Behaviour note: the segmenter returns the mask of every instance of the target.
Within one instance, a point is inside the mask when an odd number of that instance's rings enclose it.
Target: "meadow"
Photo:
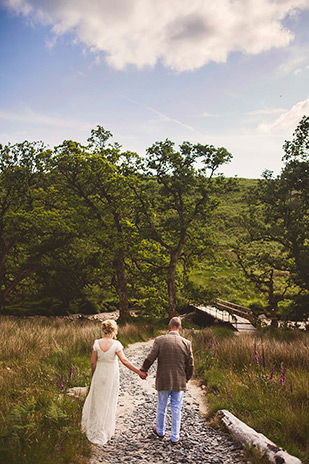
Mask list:
[[[0,324],[0,464],[41,464],[68,463],[81,464],[86,463],[90,452],[90,446],[84,435],[80,431],[80,421],[83,402],[65,395],[66,388],[89,385],[91,380],[90,359],[91,350],[94,339],[101,337],[100,323],[88,320],[71,322],[62,318],[18,318],[1,316]],[[138,324],[122,328],[118,337],[124,345],[139,340],[146,340],[154,335],[155,326],[145,323],[142,328]]]
[[[89,385],[91,377],[90,366],[90,356],[93,340],[100,337],[100,323],[96,321],[80,320],[72,321],[62,318],[20,318],[1,316],[0,321],[0,415],[0,464],[61,464],[68,463],[85,464],[90,452],[89,443],[80,431],[81,410],[83,402],[65,394],[67,388]],[[254,334],[237,334],[224,328],[209,328],[201,329],[187,327],[184,331],[185,336],[192,339],[194,349],[196,370],[195,375],[206,386],[208,394],[208,418],[214,425],[218,425],[215,414],[218,409],[228,409],[242,420],[308,464],[308,437],[306,433],[309,427],[308,398],[308,363],[309,357],[308,334],[297,331],[261,330]],[[149,321],[137,318],[136,323],[120,326],[118,337],[124,345],[152,338],[166,328],[167,320]]]
[[[201,379],[207,387],[208,399],[208,419],[216,425],[217,420],[215,413],[221,409],[227,409],[247,424],[293,455],[299,457],[303,463],[309,463],[309,441],[308,437],[309,423],[308,397],[309,389],[309,354],[308,333],[278,329],[262,329],[253,334],[249,333],[239,334],[226,329],[218,328],[207,328],[197,332],[192,338],[195,356],[196,376]]]

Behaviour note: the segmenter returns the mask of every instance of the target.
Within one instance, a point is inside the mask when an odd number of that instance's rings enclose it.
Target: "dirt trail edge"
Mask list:
[[[157,464],[161,463],[220,464],[245,463],[242,450],[230,437],[220,431],[210,428],[203,417],[206,411],[206,399],[204,391],[199,387],[195,381],[190,381],[184,398],[182,413],[181,442],[177,445],[173,445],[169,440],[170,422],[170,411],[168,407],[166,434],[162,440],[155,436],[152,431],[152,427],[155,421],[157,398],[154,386],[156,366],[155,364],[150,368],[147,380],[143,381],[135,374],[120,364],[120,388],[117,412],[115,437],[104,446],[92,446],[92,455],[88,464],[144,463]],[[125,349],[126,357],[139,368],[152,345],[153,340],[145,342],[139,342],[131,345]]]

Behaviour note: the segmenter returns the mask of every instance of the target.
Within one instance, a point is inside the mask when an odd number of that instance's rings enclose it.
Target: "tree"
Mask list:
[[[36,296],[40,299],[48,299],[52,307],[58,306],[62,311],[71,312],[82,311],[87,306],[92,308],[92,312],[97,312],[95,301],[92,294],[93,287],[97,284],[98,279],[102,279],[101,266],[103,261],[101,251],[98,247],[98,243],[93,243],[90,238],[76,238],[68,243],[66,247],[55,251],[52,255],[43,257],[42,264],[36,273]]]
[[[283,148],[285,152],[283,159],[288,162],[294,160],[308,161],[309,151],[309,116],[303,116],[295,131],[293,135],[294,137],[292,141],[285,141]]]
[[[256,243],[253,237],[248,235],[241,238],[243,239],[238,241],[238,246],[233,249],[237,257],[237,260],[246,277],[253,283],[258,291],[265,295],[267,303],[266,313],[270,316],[272,326],[278,327],[278,308],[279,303],[285,300],[293,298],[299,291],[291,279],[290,273],[287,269],[288,265],[288,259],[285,251],[283,247],[273,242],[265,242],[258,240]]]
[[[167,285],[168,295],[169,315],[174,316],[176,312],[176,272],[179,261],[184,254],[184,249],[188,241],[192,243],[198,239],[206,241],[205,226],[217,204],[216,192],[229,189],[229,183],[220,176],[215,179],[214,175],[220,166],[231,159],[231,155],[225,148],[216,148],[210,145],[192,144],[185,142],[179,147],[179,151],[174,151],[174,143],[167,141],[154,143],[147,151],[146,174],[146,181],[133,189],[139,204],[140,211],[144,218],[143,234],[146,239],[157,246],[157,252],[151,262],[164,277]]]
[[[250,208],[250,213],[246,219],[247,239],[247,244],[252,243],[258,248],[265,248],[264,259],[260,261],[260,265],[264,264],[266,273],[271,260],[278,264],[272,266],[273,272],[277,269],[288,274],[288,281],[291,285],[298,286],[298,292],[294,291],[293,298],[299,299],[300,293],[308,295],[309,287],[309,221],[308,217],[309,207],[309,161],[308,157],[309,137],[309,117],[303,117],[294,133],[294,140],[286,141],[283,147],[286,152],[282,159],[286,162],[279,176],[274,177],[271,171],[265,171],[262,178],[258,183],[257,187],[252,189],[251,193],[248,197]],[[240,263],[247,276],[252,280],[252,273],[245,271],[246,266]],[[268,278],[268,288],[271,293],[272,279],[273,274]],[[278,249],[280,256],[280,267],[278,263]],[[291,318],[293,310],[291,305]],[[301,314],[298,309],[297,314]]]
[[[129,317],[127,280],[125,259],[127,250],[130,246],[134,229],[134,223],[131,219],[134,212],[134,201],[132,201],[132,192],[128,185],[128,177],[131,176],[131,183],[133,175],[129,173],[130,167],[130,158],[137,156],[132,153],[121,153],[118,143],[106,145],[106,143],[111,136],[110,132],[98,125],[96,130],[92,130],[87,148],[76,142],[66,141],[56,149],[56,164],[67,185],[80,201],[84,208],[85,217],[82,226],[84,232],[91,235],[97,242],[107,256],[106,263],[111,263],[112,271],[119,300],[120,317],[127,321]]]
[[[69,217],[51,181],[49,169],[49,162],[51,154],[41,142],[26,142],[13,145],[0,146],[0,286],[0,305],[3,306],[6,299],[23,281],[37,271],[41,264],[44,257],[50,255],[57,249],[64,247],[72,236],[69,225]]]
[[[285,154],[283,158],[286,163],[280,175],[274,178],[270,172],[266,171],[255,192],[256,199],[255,203],[260,202],[263,212],[265,226],[262,231],[266,240],[271,240],[281,244],[288,253],[289,257],[294,261],[291,270],[295,282],[305,289],[309,291],[309,169],[309,117],[304,117],[300,122],[295,132],[293,142],[286,141],[284,145]]]

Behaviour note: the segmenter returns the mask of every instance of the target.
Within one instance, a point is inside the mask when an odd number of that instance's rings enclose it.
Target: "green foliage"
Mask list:
[[[217,238],[218,245],[214,269],[209,266],[209,261],[199,265],[200,271],[195,271],[191,279],[207,287],[211,281],[215,290],[219,292],[220,297],[236,303],[255,308],[258,313],[270,314],[275,325],[278,317],[283,320],[306,320],[308,316],[307,300],[309,267],[308,240],[308,138],[309,117],[304,117],[296,129],[293,141],[284,143],[285,155],[283,159],[286,163],[280,175],[274,178],[268,170],[260,181],[239,179],[238,190],[231,192],[228,198],[224,198],[217,209],[212,229]],[[232,252],[236,254],[239,266],[247,280],[247,285],[240,276],[235,267],[236,262]],[[211,269],[214,275],[205,277],[204,269]],[[228,266],[231,272],[229,281],[226,272]],[[202,270],[202,277],[197,276]]]
[[[82,321],[70,322],[62,318],[8,318],[0,316],[0,329],[3,336],[0,341],[0,408],[1,412],[0,431],[0,464],[40,464],[44,463],[53,464],[86,463],[90,454],[90,445],[84,434],[80,432],[80,425],[83,401],[66,395],[68,387],[89,386],[91,378],[90,359],[93,340],[101,337],[100,322]],[[134,319],[134,324],[119,325],[119,338],[124,345],[153,337],[162,329],[166,330],[167,320],[149,320],[140,317]]]
[[[89,384],[89,346],[93,340],[95,327],[92,323],[79,325],[79,335],[75,336],[77,325],[61,321],[54,321],[46,319],[6,319],[2,317],[0,321],[1,329],[5,335],[1,341],[1,382],[0,403],[2,419],[0,423],[0,463],[22,463],[32,464],[45,462],[49,464],[57,463],[84,462],[83,457],[89,456],[90,448],[86,438],[80,431],[80,422],[82,402],[65,396],[66,389],[71,386]]]
[[[284,320],[303,320],[307,318],[308,282],[308,117],[304,117],[297,128],[292,141],[284,143],[285,165],[280,176],[274,178],[267,170],[262,180],[238,179],[225,179],[218,174],[219,167],[230,160],[232,155],[225,149],[185,142],[176,150],[172,141],[157,142],[149,148],[145,160],[131,152],[122,152],[119,144],[109,142],[112,134],[100,126],[93,130],[86,146],[68,139],[53,150],[47,150],[42,143],[25,143],[0,147],[0,303],[8,314],[59,314],[107,310],[111,300],[117,304],[124,319],[129,319],[129,307],[139,308],[143,314],[162,315],[168,311],[171,315],[189,304],[210,303],[218,297],[252,308],[257,314],[267,313]]]
[[[33,143],[25,142],[20,144],[0,146],[0,285],[0,303],[2,307],[6,299],[17,287],[36,272],[42,265],[44,257],[50,256],[57,250],[66,246],[71,238],[69,207],[65,203],[52,183],[52,177],[49,166],[51,154],[42,143]]]
[[[245,452],[247,459],[249,459],[251,464],[270,464],[270,461],[267,455],[267,453],[263,453],[260,449],[260,448],[253,445],[249,446],[247,443],[245,446]]]
[[[309,150],[309,116],[303,116],[294,133],[294,139],[291,141],[285,141],[284,148],[285,153],[284,160],[289,161],[292,159],[308,160]]]
[[[81,412],[81,403],[63,398],[58,398],[49,391],[37,391],[28,393],[22,402],[14,405],[11,409],[1,430],[0,451],[0,463],[39,463],[43,462],[50,463],[69,463],[76,458],[75,462],[80,462],[78,455],[89,456],[89,446],[85,437],[78,430],[79,419]]]
[[[255,261],[259,260],[262,268],[267,270],[267,266],[271,266],[274,271],[285,272],[287,276],[285,286],[274,299],[282,298],[290,292],[289,299],[296,299],[299,294],[307,295],[309,290],[309,258],[308,243],[309,237],[308,233],[309,193],[308,173],[309,165],[308,157],[309,133],[309,117],[303,117],[296,130],[292,141],[286,141],[284,146],[285,154],[283,158],[286,163],[280,175],[274,178],[271,172],[266,171],[263,178],[258,183],[257,187],[253,189],[249,197],[250,209],[246,219],[248,233],[246,242],[255,250]],[[309,315],[304,306],[302,312],[298,309],[295,314],[295,306],[290,305],[291,318],[296,316],[304,319]],[[239,253],[241,264],[248,278],[252,278],[252,273],[242,259],[240,249]],[[269,295],[274,292],[273,283],[269,283]],[[246,260],[250,259],[246,249],[243,253]]]
[[[219,249],[217,257],[218,261],[203,262],[197,266],[190,275],[190,280],[196,285],[202,288],[207,292],[215,297],[219,297],[228,301],[248,307],[258,299],[258,303],[264,307],[264,298],[259,296],[252,283],[247,280],[241,271],[232,260],[222,259],[220,262]],[[197,302],[194,297],[194,293],[192,293],[192,303]],[[211,299],[205,299],[204,301],[211,301]]]
[[[129,152],[121,153],[118,143],[105,145],[111,134],[98,125],[97,130],[93,130],[87,148],[76,142],[66,141],[56,148],[55,166],[64,182],[65,186],[80,206],[80,211],[85,213],[86,222],[84,218],[78,217],[78,226],[83,220],[81,232],[93,242],[101,251],[100,261],[101,269],[105,271],[105,276],[102,272],[98,275],[102,279],[106,278],[116,289],[119,300],[119,306],[121,318],[128,319],[128,292],[126,272],[126,256],[137,237],[134,203],[134,199],[131,186],[137,182],[132,160],[138,158],[137,155]]]
[[[183,262],[184,277],[197,256],[208,254],[212,246],[210,230],[206,226],[206,222],[218,204],[216,194],[219,190],[227,192],[231,186],[220,177],[213,179],[214,174],[220,166],[231,159],[231,154],[224,148],[216,148],[210,145],[192,144],[185,142],[179,147],[179,151],[174,151],[174,143],[167,139],[163,142],[157,142],[147,150],[146,175],[151,177],[151,181],[141,184],[134,190],[137,197],[140,210],[144,219],[144,235],[151,244],[155,244],[159,252],[151,261],[153,266],[163,274],[163,278],[167,282],[169,311],[170,316],[175,315],[176,307],[176,277],[179,260]]]
[[[207,387],[209,408],[209,417],[213,417],[216,412],[221,409],[228,409],[247,424],[263,434],[290,453],[297,456],[301,459],[305,458],[309,446],[307,432],[309,421],[309,414],[305,406],[308,401],[308,391],[307,387],[309,371],[308,356],[308,334],[290,330],[280,330],[272,327],[267,329],[263,329],[254,335],[236,335],[230,331],[227,339],[227,332],[221,334],[211,328],[206,329],[197,334],[192,334],[195,356],[196,372],[204,381]]]

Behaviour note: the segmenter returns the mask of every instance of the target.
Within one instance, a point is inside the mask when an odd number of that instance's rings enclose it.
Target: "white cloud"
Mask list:
[[[251,116],[259,116],[270,115],[274,115],[280,113],[285,112],[288,110],[281,108],[276,108],[268,109],[264,108],[266,109],[261,109],[246,113]]]
[[[303,72],[307,72],[305,71],[309,70],[309,66],[305,66],[304,68],[299,68],[294,71],[294,75],[296,75],[296,76],[303,73]]]
[[[293,132],[300,121],[304,115],[309,116],[309,97],[307,99],[299,102],[293,106],[290,110],[286,111],[280,116],[275,120],[270,123],[266,123],[264,122],[259,125],[260,130],[265,133],[282,133]]]
[[[302,50],[299,50],[296,46],[296,48],[292,47],[289,52],[290,52],[290,57],[285,60],[278,68],[280,73],[284,75],[289,74],[292,72],[295,74],[295,70],[301,69],[300,68],[307,59],[307,54],[304,54]]]
[[[201,0],[110,0],[42,0],[4,0],[5,4],[12,10],[44,25],[49,25],[56,36],[70,33],[91,50],[104,53],[109,64],[119,70],[132,63],[139,68],[155,65],[159,60],[166,66],[177,71],[184,71],[197,69],[211,61],[225,62],[229,54],[236,51],[252,54],[257,54],[275,47],[286,47],[293,39],[293,34],[282,24],[282,20],[299,9],[309,9],[309,0],[259,0],[257,8],[256,0],[220,0],[209,2]]]

